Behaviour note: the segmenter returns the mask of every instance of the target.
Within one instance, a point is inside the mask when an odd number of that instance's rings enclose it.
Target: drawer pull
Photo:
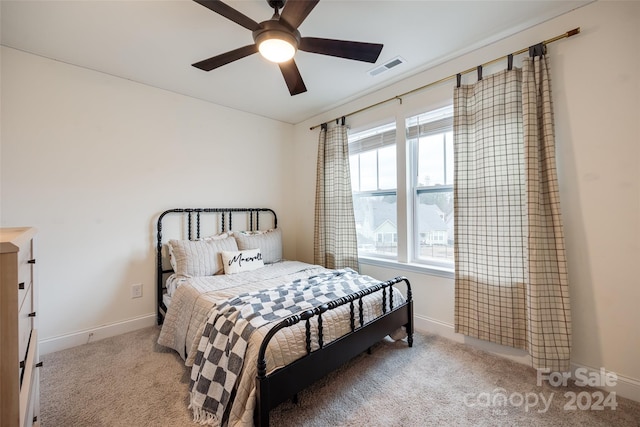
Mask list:
[[[43,362],[41,361],[42,362],[38,362],[35,366],[37,367],[41,367],[43,366]]]
[[[29,264],[35,264],[36,262],[36,260],[35,259],[31,259],[27,261]]]
[[[28,317],[36,317],[36,312],[32,312],[28,314]]]
[[[25,284],[24,282],[20,282],[18,285],[19,290],[24,290],[25,288]]]

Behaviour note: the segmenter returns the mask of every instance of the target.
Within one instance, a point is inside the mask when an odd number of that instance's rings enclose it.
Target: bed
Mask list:
[[[269,425],[269,410],[288,399],[297,397],[297,393],[386,337],[406,340],[410,348],[413,343],[413,303],[410,283],[404,276],[382,282],[349,269],[330,270],[325,267],[282,259],[282,236],[275,212],[267,208],[181,208],[164,211],[157,220],[156,258],[158,323],[162,325],[158,342],[177,351],[191,369],[190,404],[196,422],[217,425]]]

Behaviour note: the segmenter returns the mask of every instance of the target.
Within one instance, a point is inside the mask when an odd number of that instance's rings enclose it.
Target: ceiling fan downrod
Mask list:
[[[267,0],[267,2],[271,8],[275,9],[277,14],[281,9],[282,9],[285,3],[285,1],[283,0]]]

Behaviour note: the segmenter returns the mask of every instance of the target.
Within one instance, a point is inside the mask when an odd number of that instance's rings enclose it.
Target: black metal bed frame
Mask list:
[[[408,346],[413,346],[413,306],[411,285],[406,277],[399,276],[388,281],[377,284],[357,292],[287,318],[279,322],[267,333],[260,346],[257,363],[255,425],[269,426],[269,411],[289,398],[296,398],[297,393],[336,369],[354,357],[371,348],[374,344],[401,327],[406,327]],[[272,213],[274,226],[277,227],[277,216],[273,210],[266,208],[189,208],[167,210],[160,215],[157,224],[157,278],[158,324],[162,323],[166,310],[162,298],[164,290],[164,275],[174,271],[164,269],[162,263],[162,220],[167,214],[180,213],[187,215],[188,238],[192,241],[193,231],[193,217],[195,214],[195,239],[200,238],[200,217],[202,213],[216,213],[221,215],[221,232],[232,230],[232,213],[249,213],[249,229],[259,230],[259,213],[264,212]],[[269,342],[280,330],[300,323],[305,322],[306,355],[290,364],[267,374],[266,353]],[[348,304],[350,313],[350,332],[327,344],[323,343],[323,313]],[[382,315],[366,323],[364,321],[363,298],[376,292],[382,292]],[[406,300],[399,304],[394,304],[392,287],[402,282],[406,284]],[[317,318],[317,349],[312,351],[311,322],[312,318]],[[228,215],[228,226],[225,227],[225,215]]]
[[[273,217],[273,226],[277,229],[277,217],[274,211],[268,208],[178,208],[164,211],[159,217],[157,221],[156,267],[157,307],[157,321],[158,325],[162,324],[167,309],[163,301],[165,275],[173,273],[173,269],[164,269],[162,259],[162,231],[163,227],[162,222],[165,216],[172,214],[182,214],[187,216],[187,236],[188,240],[201,239],[201,217],[203,213],[211,213],[220,215],[221,220],[220,232],[231,231],[233,224],[233,213],[249,214],[249,222],[248,226],[250,231],[256,230],[260,230],[259,213],[271,213]]]

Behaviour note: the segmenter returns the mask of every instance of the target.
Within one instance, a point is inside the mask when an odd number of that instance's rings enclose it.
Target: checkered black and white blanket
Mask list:
[[[243,294],[220,303],[213,307],[199,344],[191,375],[191,408],[194,414],[194,420],[204,424],[223,424],[237,387],[238,378],[243,367],[245,354],[251,334],[258,328],[267,324],[279,321],[291,315],[299,313],[361,290],[380,282],[368,276],[361,275],[350,269],[341,269],[294,281],[289,284],[261,291]]]

